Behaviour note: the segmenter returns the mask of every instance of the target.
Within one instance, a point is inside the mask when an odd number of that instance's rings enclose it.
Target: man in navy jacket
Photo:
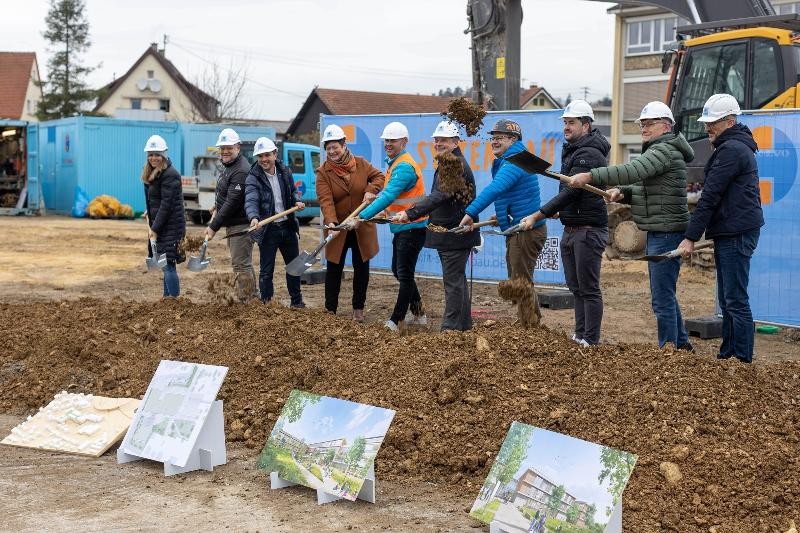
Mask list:
[[[723,338],[717,358],[724,359],[735,357],[743,362],[752,363],[754,344],[754,324],[747,291],[751,258],[756,248],[764,221],[760,198],[758,170],[755,159],[757,145],[748,127],[737,122],[735,117],[742,113],[735,98],[727,94],[716,94],[708,98],[699,121],[703,123],[715,150],[705,167],[704,189],[679,248],[685,258],[694,251],[694,244],[705,233],[706,238],[714,240],[717,281],[717,298],[723,317]]]

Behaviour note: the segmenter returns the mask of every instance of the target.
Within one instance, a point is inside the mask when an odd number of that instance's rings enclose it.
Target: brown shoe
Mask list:
[[[362,309],[354,309],[353,312],[353,320],[356,322],[364,322],[365,317],[364,316],[364,310]]]

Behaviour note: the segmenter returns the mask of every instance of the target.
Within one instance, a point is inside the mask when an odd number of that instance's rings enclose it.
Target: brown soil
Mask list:
[[[198,252],[203,243],[204,243],[205,237],[204,233],[187,233],[184,238],[179,244],[179,250],[182,250],[183,254],[187,256],[192,253]]]
[[[465,97],[460,97],[453,100],[449,103],[445,114],[447,118],[460,124],[464,127],[468,136],[473,136],[479,131],[483,124],[483,119],[486,114],[486,110],[480,105]]]
[[[467,184],[463,177],[464,170],[462,160],[454,155],[452,152],[443,152],[436,155],[438,183],[439,188],[442,192],[453,195],[458,201],[466,205],[475,197],[473,188]]]
[[[540,314],[538,310],[534,305],[535,299],[535,294],[533,285],[525,279],[515,279],[500,282],[498,286],[498,293],[501,298],[516,305],[519,324],[524,327],[529,328],[538,325],[540,321]]]
[[[0,353],[0,412],[17,416],[33,412],[60,390],[141,396],[160,359],[169,358],[230,366],[220,397],[225,400],[227,440],[243,447],[218,474],[198,473],[180,488],[156,471],[142,479],[113,465],[99,466],[53,454],[0,449],[0,466],[11,475],[6,486],[14,495],[0,504],[0,512],[31,529],[53,528],[53,513],[31,514],[29,508],[80,509],[79,516],[121,517],[90,503],[79,504],[61,496],[56,487],[97,486],[96,493],[115,494],[116,485],[135,496],[157,481],[158,507],[177,498],[210,498],[222,513],[231,486],[247,492],[252,464],[292,387],[395,409],[397,413],[377,460],[378,478],[388,481],[373,512],[359,507],[327,507],[323,518],[305,490],[266,494],[261,490],[233,502],[232,523],[237,523],[236,509],[265,505],[287,523],[274,529],[338,531],[356,523],[367,529],[432,530],[408,518],[423,517],[441,531],[469,530],[475,523],[466,514],[513,419],[636,453],[640,457],[623,499],[625,531],[735,532],[786,531],[790,519],[800,521],[800,344],[790,329],[775,335],[756,335],[756,365],[713,360],[720,341],[692,339],[698,354],[657,350],[644,262],[604,262],[601,276],[606,307],[600,348],[582,349],[570,341],[573,310],[543,310],[543,326],[526,330],[513,323],[513,309],[501,299],[493,285],[475,284],[473,298],[477,327],[471,332],[441,334],[413,327],[402,337],[381,328],[396,298],[396,283],[390,276],[372,275],[364,326],[349,320],[349,282],[343,283],[339,317],[323,313],[323,285],[302,286],[310,310],[289,310],[282,267],[275,268],[276,298],[271,306],[237,304],[232,285],[224,242],[211,241],[212,266],[200,274],[180,270],[183,299],[162,301],[160,275],[146,273],[143,263],[145,235],[143,222],[0,217],[5,246],[0,252],[0,317],[6,349]],[[713,312],[714,273],[682,269],[678,294],[685,316],[702,316]],[[436,330],[443,306],[441,281],[419,280],[427,313]],[[303,228],[301,249],[319,242],[319,230]],[[118,522],[135,527],[151,518],[141,511]],[[682,476],[677,482],[674,468],[662,470],[662,463],[673,463]]]

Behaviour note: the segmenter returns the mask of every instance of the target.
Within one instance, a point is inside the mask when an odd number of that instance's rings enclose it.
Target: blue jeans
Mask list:
[[[268,225],[262,240],[259,245],[260,261],[259,284],[261,301],[268,301],[272,299],[274,294],[273,278],[276,255],[279,249],[286,265],[299,255],[299,238],[289,221],[279,224],[273,223]],[[300,277],[286,274],[286,282],[292,305],[298,305],[303,303]]]
[[[658,339],[659,347],[663,347],[668,341],[678,348],[682,347],[688,343],[688,334],[685,327],[676,294],[677,281],[681,264],[681,258],[677,258],[659,262],[649,261],[648,265],[651,296],[651,305],[657,321]],[[684,238],[683,232],[648,232],[647,237],[646,251],[647,255],[657,255],[675,250]]]
[[[736,357],[745,362],[752,362],[754,347],[754,324],[747,291],[749,280],[750,262],[759,240],[760,228],[732,237],[714,238],[714,249],[717,277],[717,299],[722,312],[723,321],[722,328],[722,343],[720,347],[719,358]]]
[[[163,297],[178,297],[180,293],[180,283],[176,268],[176,262],[174,261],[168,260],[166,266],[162,269],[163,273]]]

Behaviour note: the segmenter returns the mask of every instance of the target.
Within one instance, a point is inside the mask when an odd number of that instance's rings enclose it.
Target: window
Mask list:
[[[800,13],[800,2],[792,2],[794,3],[783,4],[779,4],[773,3],[776,13],[781,15],[786,14]]]
[[[170,111],[170,100],[168,99],[159,99],[159,108],[161,111],[168,112]]]
[[[142,101],[140,98],[132,98],[131,101],[131,109],[139,110],[143,107],[141,107]]]
[[[776,42],[768,40],[757,39],[753,43],[753,83],[751,103],[752,108],[759,108],[777,96],[781,91],[783,87],[781,71],[780,50]]]
[[[153,79],[154,77],[154,71],[152,70],[148,70],[147,73],[147,78],[149,79]]]
[[[311,156],[311,160],[312,166],[314,169],[319,168],[320,164],[320,154],[317,152],[313,152],[309,155]]]
[[[687,20],[677,17],[632,21],[627,23],[627,40],[626,55],[647,54],[658,53],[670,48],[674,48],[676,44],[676,27],[688,24]]]
[[[288,159],[290,167],[293,173],[301,174],[305,174],[305,155],[303,151],[299,150],[288,150]]]

